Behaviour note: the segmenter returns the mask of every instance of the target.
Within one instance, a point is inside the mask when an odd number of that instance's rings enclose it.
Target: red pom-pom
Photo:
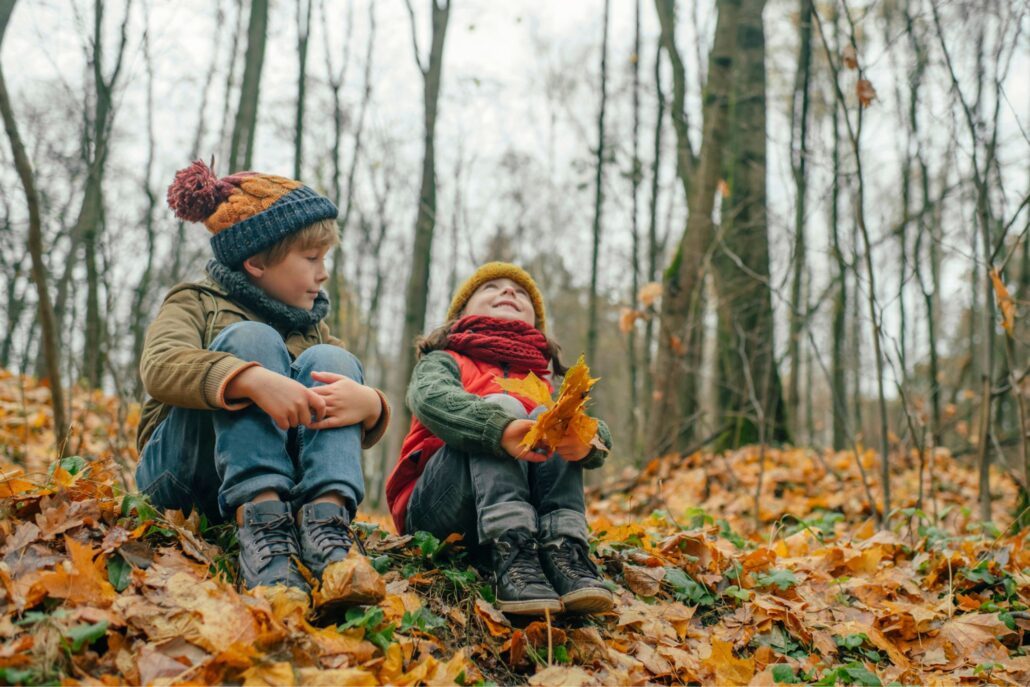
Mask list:
[[[177,217],[185,221],[198,222],[207,219],[230,194],[234,188],[232,183],[217,178],[211,168],[201,160],[196,160],[188,167],[178,171],[173,182],[169,187],[167,193],[167,202]]]

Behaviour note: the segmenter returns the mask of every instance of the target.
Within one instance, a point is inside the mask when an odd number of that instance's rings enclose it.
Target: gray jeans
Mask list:
[[[562,535],[587,541],[582,468],[577,462],[568,462],[555,453],[546,462],[534,463],[486,453],[464,453],[445,445],[430,458],[412,493],[407,509],[406,532],[427,531],[442,539],[453,532],[462,533],[469,544],[490,542],[511,529],[522,527],[537,535],[543,542]],[[520,401],[506,394],[492,394],[483,399],[502,406],[518,419],[529,417]]]

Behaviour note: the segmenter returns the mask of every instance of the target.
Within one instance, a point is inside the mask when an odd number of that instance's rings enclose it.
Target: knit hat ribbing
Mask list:
[[[180,219],[193,222],[203,222],[212,234],[211,246],[216,258],[227,266],[237,268],[248,258],[273,246],[289,235],[321,220],[337,218],[338,210],[331,201],[298,181],[277,176],[250,172],[240,172],[218,179],[207,164],[197,159],[188,167],[178,171],[167,193],[168,204]]]
[[[469,300],[478,288],[489,281],[502,278],[507,278],[523,287],[528,293],[534,309],[536,321],[536,328],[546,334],[546,313],[542,295],[535,281],[528,272],[514,264],[502,262],[489,262],[480,267],[458,288],[453,297],[447,313],[447,321],[457,319]]]

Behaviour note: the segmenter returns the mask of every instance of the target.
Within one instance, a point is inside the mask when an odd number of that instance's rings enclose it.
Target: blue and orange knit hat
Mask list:
[[[185,221],[202,222],[212,234],[211,246],[217,260],[235,270],[248,258],[273,246],[289,235],[321,220],[336,219],[338,211],[334,203],[298,181],[282,177],[247,171],[218,178],[209,165],[198,159],[188,167],[178,171],[167,192],[167,201],[177,217]]]

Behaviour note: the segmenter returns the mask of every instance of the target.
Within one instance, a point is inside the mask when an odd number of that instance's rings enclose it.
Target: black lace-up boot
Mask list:
[[[240,548],[240,569],[244,586],[248,589],[280,585],[301,590],[306,594],[311,589],[300,573],[296,562],[299,552],[293,521],[289,505],[280,501],[271,500],[243,505],[243,523],[238,532]]]
[[[506,533],[493,543],[493,562],[496,584],[496,606],[501,611],[514,614],[543,615],[545,611],[558,612],[562,607],[558,595],[548,582],[539,560],[537,543],[531,532],[519,527]]]
[[[301,556],[301,560],[316,578],[321,579],[325,568],[330,564],[345,559],[354,541],[349,528],[350,518],[347,508],[331,503],[319,502],[306,504],[300,508],[300,521],[298,527]]]
[[[580,613],[596,613],[610,610],[614,603],[613,595],[604,585],[597,567],[590,558],[586,543],[572,537],[558,537],[541,545],[541,563],[547,577],[559,595],[566,611]]]

